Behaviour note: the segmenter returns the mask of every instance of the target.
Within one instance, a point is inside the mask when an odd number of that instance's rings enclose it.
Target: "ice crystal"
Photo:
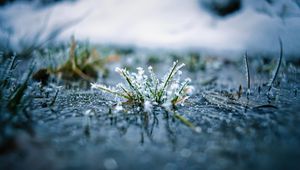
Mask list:
[[[148,74],[146,74],[144,68],[138,67],[136,73],[131,73],[125,69],[117,67],[115,71],[121,75],[127,84],[120,83],[115,87],[109,87],[99,84],[92,84],[92,88],[101,90],[102,91],[113,94],[126,99],[130,102],[139,104],[144,106],[144,110],[148,111],[152,109],[153,105],[158,105],[170,107],[184,102],[192,92],[194,88],[188,84],[192,81],[188,78],[182,81],[181,78],[182,73],[180,70],[185,64],[180,64],[176,61],[163,79],[158,79],[154,72],[151,66],[148,67]]]

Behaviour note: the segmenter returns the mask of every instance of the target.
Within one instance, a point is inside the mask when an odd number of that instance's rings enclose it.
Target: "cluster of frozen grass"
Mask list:
[[[136,73],[131,73],[125,69],[118,68],[114,69],[123,77],[127,84],[120,83],[115,87],[108,87],[104,85],[100,84],[96,84],[92,83],[92,88],[116,95],[125,99],[129,102],[143,106],[145,111],[151,111],[153,106],[156,105],[162,106],[168,108],[174,107],[179,104],[183,104],[192,92],[194,87],[190,85],[191,79],[187,78],[183,80],[181,79],[182,71],[180,70],[185,64],[180,64],[176,61],[165,76],[161,79],[158,79],[151,66],[148,67],[148,74],[146,74],[144,68],[138,67]]]

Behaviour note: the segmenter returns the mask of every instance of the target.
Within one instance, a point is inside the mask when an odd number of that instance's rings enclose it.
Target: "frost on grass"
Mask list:
[[[165,76],[161,79],[158,79],[151,66],[148,67],[148,74],[146,74],[144,69],[140,67],[137,68],[137,72],[131,73],[125,69],[120,68],[116,67],[115,71],[120,74],[123,78],[127,84],[120,83],[115,87],[108,87],[104,85],[92,83],[92,88],[101,90],[101,91],[113,94],[125,99],[129,102],[137,104],[144,106],[145,111],[150,111],[154,105],[158,105],[163,106],[168,108],[173,107],[176,105],[184,103],[193,90],[193,87],[189,85],[192,79],[186,78],[185,80],[181,80],[182,73],[180,70],[185,64],[180,64],[176,61]]]

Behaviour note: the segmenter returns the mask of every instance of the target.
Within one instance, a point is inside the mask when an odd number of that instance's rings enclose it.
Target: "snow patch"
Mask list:
[[[153,0],[149,1],[129,0],[79,0],[75,2],[64,2],[44,8],[37,8],[33,5],[29,3],[14,3],[11,5],[0,8],[0,20],[2,23],[0,27],[0,39],[3,40],[10,36],[8,44],[15,49],[21,49],[23,44],[30,44],[30,42],[43,42],[51,32],[58,27],[63,26],[67,23],[71,23],[78,20],[78,23],[67,28],[64,32],[58,36],[58,40],[63,41],[67,41],[74,34],[78,40],[89,40],[93,43],[111,44],[151,48],[163,48],[176,50],[189,49],[206,49],[212,51],[230,51],[243,52],[247,49],[250,53],[254,52],[271,53],[278,54],[279,48],[278,41],[278,37],[282,38],[284,45],[284,50],[286,54],[296,55],[300,54],[300,17],[299,7],[294,0],[279,0],[270,5],[266,1],[256,0],[244,0],[242,9],[238,12],[228,17],[222,18],[212,15],[200,5],[198,0],[185,1],[177,0]]]

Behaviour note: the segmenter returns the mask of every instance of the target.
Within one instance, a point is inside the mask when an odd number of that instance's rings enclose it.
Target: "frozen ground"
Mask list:
[[[113,86],[121,81],[114,71],[115,67],[126,67],[131,71],[139,67],[153,66],[153,70],[162,76],[176,59],[186,64],[183,70],[183,77],[190,77],[195,90],[185,104],[172,111],[167,111],[160,107],[155,107],[151,113],[144,112],[138,106],[124,103],[121,111],[116,108],[116,97],[86,87],[87,82],[79,79],[63,80],[59,79],[59,73],[70,74],[67,69],[57,73],[53,71],[49,78],[41,73],[38,79],[47,81],[44,85],[33,80],[35,76],[29,74],[34,64],[34,73],[46,67],[48,72],[53,67],[59,68],[69,56],[71,60],[72,45],[53,44],[48,48],[42,48],[33,52],[26,58],[20,55],[14,57],[9,53],[1,52],[0,69],[0,169],[58,169],[62,170],[77,169],[163,169],[167,170],[176,169],[248,169],[297,170],[300,156],[300,117],[299,113],[300,63],[298,59],[300,53],[299,42],[299,1],[286,0],[276,1],[245,0],[242,9],[233,14],[222,17],[199,5],[199,1],[144,1],[114,0],[108,1],[83,0],[72,2],[62,2],[48,6],[39,7],[33,4],[19,3],[1,7],[0,11],[1,25],[1,47],[12,48],[17,51],[35,44],[40,44],[46,39],[60,32],[61,27],[65,28],[64,32],[57,37],[58,41],[68,42],[73,33],[77,39],[105,44],[96,49],[102,57],[113,56],[111,62],[106,63],[107,75],[101,69],[97,82]],[[245,66],[240,55],[236,59],[216,57],[199,53],[194,49],[203,49],[216,53],[226,51],[222,55],[236,56],[247,49],[249,53],[258,53],[249,58],[251,92],[248,99],[246,93]],[[279,54],[278,36],[283,40],[284,57],[276,79],[269,92],[266,86],[274,72],[278,59],[272,59],[260,54],[269,53]],[[92,56],[94,44],[88,46],[80,41],[77,46]],[[106,47],[107,44],[141,47],[142,49]],[[196,52],[179,51],[193,48]],[[75,51],[76,55],[81,55],[81,50]],[[144,47],[154,49],[153,51],[144,49]],[[159,49],[171,49],[166,51]]]
[[[68,41],[71,35],[75,35],[78,40],[88,40],[95,43],[120,45],[151,48],[163,48],[175,50],[196,49],[202,49],[215,53],[227,51],[232,53],[222,53],[222,54],[234,56],[234,54],[239,54],[247,50],[251,53],[269,53],[278,54],[278,36],[283,39],[285,55],[299,56],[300,52],[300,18],[299,1],[295,0],[281,0],[273,1],[251,0],[244,0],[240,10],[230,15],[223,17],[217,16],[201,4],[204,0],[195,1],[165,0],[166,1],[155,0],[149,1],[127,0],[109,0],[105,1],[91,0],[80,0],[73,2],[63,2],[45,7],[38,7],[34,4],[28,3],[15,3],[0,8],[1,23],[0,30],[0,37],[2,42],[2,46],[7,44],[17,50],[31,43],[43,42],[51,33],[59,31],[56,29],[64,27],[64,32],[57,37],[60,41]]]
[[[13,110],[6,107],[7,101],[6,96],[19,86],[13,82],[19,83],[18,77],[28,70],[26,63],[22,62],[8,79],[2,82],[11,85],[1,89],[0,140],[0,169],[56,169],[60,170],[79,169],[104,169],[108,170],[125,169],[164,169],[168,170],[183,169],[209,169],[214,170],[233,169],[284,170],[282,169],[297,170],[300,156],[299,102],[300,74],[299,64],[287,60],[283,64],[271,93],[267,95],[265,84],[269,79],[274,66],[272,62],[259,57],[251,59],[249,65],[251,73],[251,93],[247,101],[245,90],[246,83],[244,73],[243,61],[232,62],[224,59],[207,57],[198,59],[188,56],[179,58],[173,55],[160,54],[144,55],[144,59],[139,56],[143,55],[134,53],[120,56],[120,60],[116,65],[133,69],[139,66],[144,67],[150,63],[157,74],[161,77],[175,58],[187,64],[183,71],[183,77],[189,76],[193,79],[192,83],[196,89],[194,94],[188,99],[184,106],[179,106],[176,112],[196,126],[195,130],[187,126],[171,112],[156,106],[151,113],[144,112],[136,106],[124,103],[122,112],[116,109],[116,97],[98,91],[94,91],[78,86],[78,82],[74,82],[74,87],[62,86],[59,80],[54,77],[49,79],[49,84],[43,87],[36,82],[29,80],[27,89],[20,104]],[[114,71],[114,66],[109,64],[110,75],[105,79],[99,77],[98,81],[112,85],[119,83],[120,79]],[[241,98],[234,100],[224,94],[236,94],[240,83],[244,88]],[[48,55],[36,56],[43,64]],[[6,67],[0,66],[2,74]],[[169,57],[164,58],[160,55]]]

